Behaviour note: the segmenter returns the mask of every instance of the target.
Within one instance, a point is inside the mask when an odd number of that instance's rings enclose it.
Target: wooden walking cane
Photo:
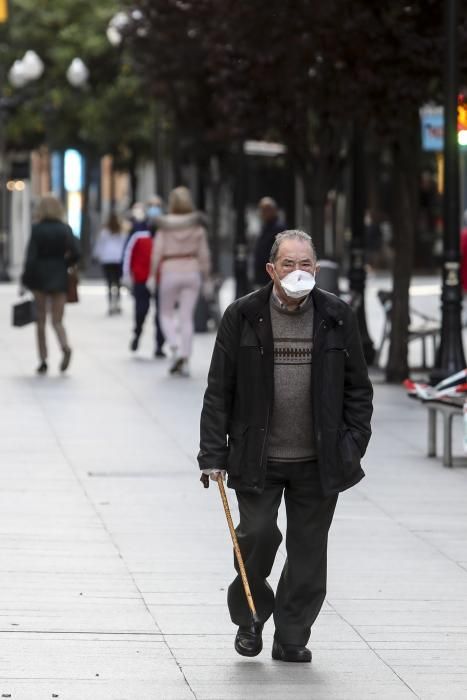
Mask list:
[[[257,614],[251,591],[249,585],[243,559],[234,527],[228,502],[223,482],[223,477],[219,473],[217,480],[222,501],[236,556],[244,589],[247,600],[252,616],[253,622],[258,625],[261,624],[260,620]]]

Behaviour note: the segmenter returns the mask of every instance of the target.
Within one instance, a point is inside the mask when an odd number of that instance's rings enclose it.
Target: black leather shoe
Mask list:
[[[253,657],[257,655],[261,652],[263,647],[262,634],[263,625],[256,624],[252,624],[248,626],[239,626],[235,640],[235,649],[238,654],[249,657]]]
[[[63,351],[63,355],[62,360],[60,364],[60,371],[64,373],[69,366],[71,359],[72,352],[70,348],[67,348]]]
[[[274,639],[272,650],[272,658],[276,660],[291,662],[302,662],[309,663],[312,659],[312,653],[307,647],[298,645],[284,645]]]

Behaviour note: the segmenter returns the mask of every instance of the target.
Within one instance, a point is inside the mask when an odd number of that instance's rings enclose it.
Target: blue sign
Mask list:
[[[426,151],[443,151],[444,118],[442,110],[421,110],[421,117],[422,139],[422,148]]]
[[[81,155],[76,149],[69,149],[65,151],[64,160],[64,182],[66,191],[71,192],[80,192],[82,188],[83,174],[83,160]]]

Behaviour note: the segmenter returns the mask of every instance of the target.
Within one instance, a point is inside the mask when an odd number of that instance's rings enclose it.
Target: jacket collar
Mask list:
[[[316,311],[318,315],[331,325],[334,326],[343,320],[345,303],[335,295],[319,288],[315,287],[311,293]]]
[[[331,325],[337,325],[343,316],[343,302],[334,295],[315,286],[311,293],[315,309],[319,316],[321,317]],[[269,304],[269,299],[272,292],[273,284],[272,281],[258,290],[238,300],[240,310],[247,319],[254,323],[265,313],[265,307],[268,308]]]
[[[269,304],[269,299],[272,292],[273,285],[272,281],[258,290],[247,295],[239,300],[239,307],[241,311],[249,321],[255,323],[259,317],[263,315],[265,311],[265,307],[268,308]]]

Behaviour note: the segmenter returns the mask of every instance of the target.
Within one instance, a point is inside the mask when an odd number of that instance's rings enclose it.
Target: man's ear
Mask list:
[[[274,265],[271,263],[269,261],[266,265],[266,270],[271,279],[274,281],[275,277],[274,276]]]
[[[314,273],[313,273],[315,277],[317,276],[320,269],[320,265],[318,263],[315,268]]]

